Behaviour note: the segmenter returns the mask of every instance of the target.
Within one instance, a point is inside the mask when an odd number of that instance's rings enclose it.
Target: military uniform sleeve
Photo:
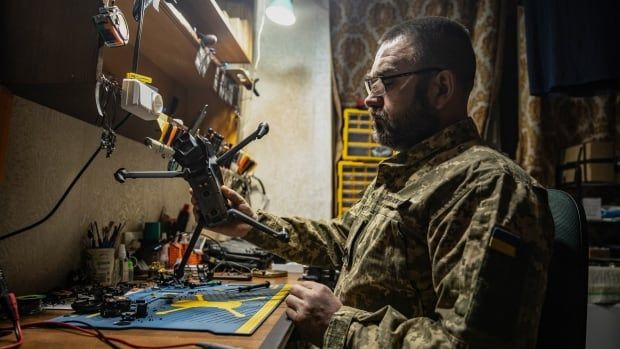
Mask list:
[[[535,346],[538,326],[546,285],[547,272],[553,235],[553,223],[548,207],[545,189],[524,178],[515,179],[514,175],[499,170],[486,174],[455,192],[451,198],[438,201],[432,209],[426,234],[432,269],[432,282],[437,297],[434,312],[426,317],[407,318],[390,306],[386,306],[373,313],[344,306],[332,317],[324,339],[324,348],[357,348],[369,346],[391,348],[531,348]]]
[[[255,229],[249,232],[245,239],[283,258],[303,264],[327,268],[335,268],[340,266],[343,253],[343,249],[351,223],[354,219],[357,210],[355,206],[350,210],[346,212],[342,219],[324,220],[314,220],[297,217],[281,217],[262,211],[258,211],[258,220],[262,223],[277,231],[284,229],[289,233],[290,241],[286,243],[275,239]]]

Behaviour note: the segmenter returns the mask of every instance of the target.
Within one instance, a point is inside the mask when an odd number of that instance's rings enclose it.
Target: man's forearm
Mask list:
[[[296,217],[280,217],[264,212],[258,212],[258,221],[277,231],[286,229],[290,236],[290,241],[285,243],[254,229],[247,234],[245,239],[284,258],[300,263],[320,267],[338,267],[342,257],[343,246],[346,238],[346,234],[343,227],[339,225],[337,221],[323,221],[313,220]]]

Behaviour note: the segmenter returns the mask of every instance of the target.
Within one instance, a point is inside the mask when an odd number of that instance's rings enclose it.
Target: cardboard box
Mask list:
[[[583,182],[616,182],[615,162],[614,147],[612,142],[591,142],[570,147],[565,150],[562,166],[562,183],[571,183],[575,182],[575,170],[577,165],[581,166],[581,174]]]
[[[614,159],[614,146],[612,142],[592,142],[588,143],[585,143],[569,147],[565,149],[563,164],[575,163],[578,159],[580,149],[583,148],[581,160],[585,161],[592,160],[608,160],[613,163]]]

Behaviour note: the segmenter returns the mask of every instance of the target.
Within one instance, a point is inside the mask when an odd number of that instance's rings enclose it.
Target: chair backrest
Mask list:
[[[543,306],[538,338],[538,348],[584,348],[586,335],[588,265],[588,243],[585,214],[582,206],[567,193],[556,189],[548,189],[548,201],[555,227],[555,233],[554,246],[548,273],[548,280],[545,299]]]

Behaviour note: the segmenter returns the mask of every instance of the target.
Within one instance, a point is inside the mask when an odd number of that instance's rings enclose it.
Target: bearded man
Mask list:
[[[426,17],[398,24],[383,35],[372,68],[364,82],[368,93],[366,103],[374,120],[375,136],[379,142],[399,150],[396,155],[380,163],[377,176],[365,191],[363,198],[340,219],[320,221],[294,217],[281,217],[265,212],[255,212],[239,194],[223,186],[223,191],[232,206],[276,230],[287,229],[291,242],[284,243],[255,230],[244,222],[234,222],[216,229],[220,233],[245,239],[290,260],[309,265],[340,269],[340,277],[334,291],[319,283],[305,282],[293,286],[286,300],[287,314],[302,337],[316,345],[331,348],[379,347],[384,348],[535,348],[553,238],[553,221],[548,207],[546,190],[508,158],[484,145],[473,122],[467,115],[467,102],[475,76],[475,57],[467,29],[448,18]]]

